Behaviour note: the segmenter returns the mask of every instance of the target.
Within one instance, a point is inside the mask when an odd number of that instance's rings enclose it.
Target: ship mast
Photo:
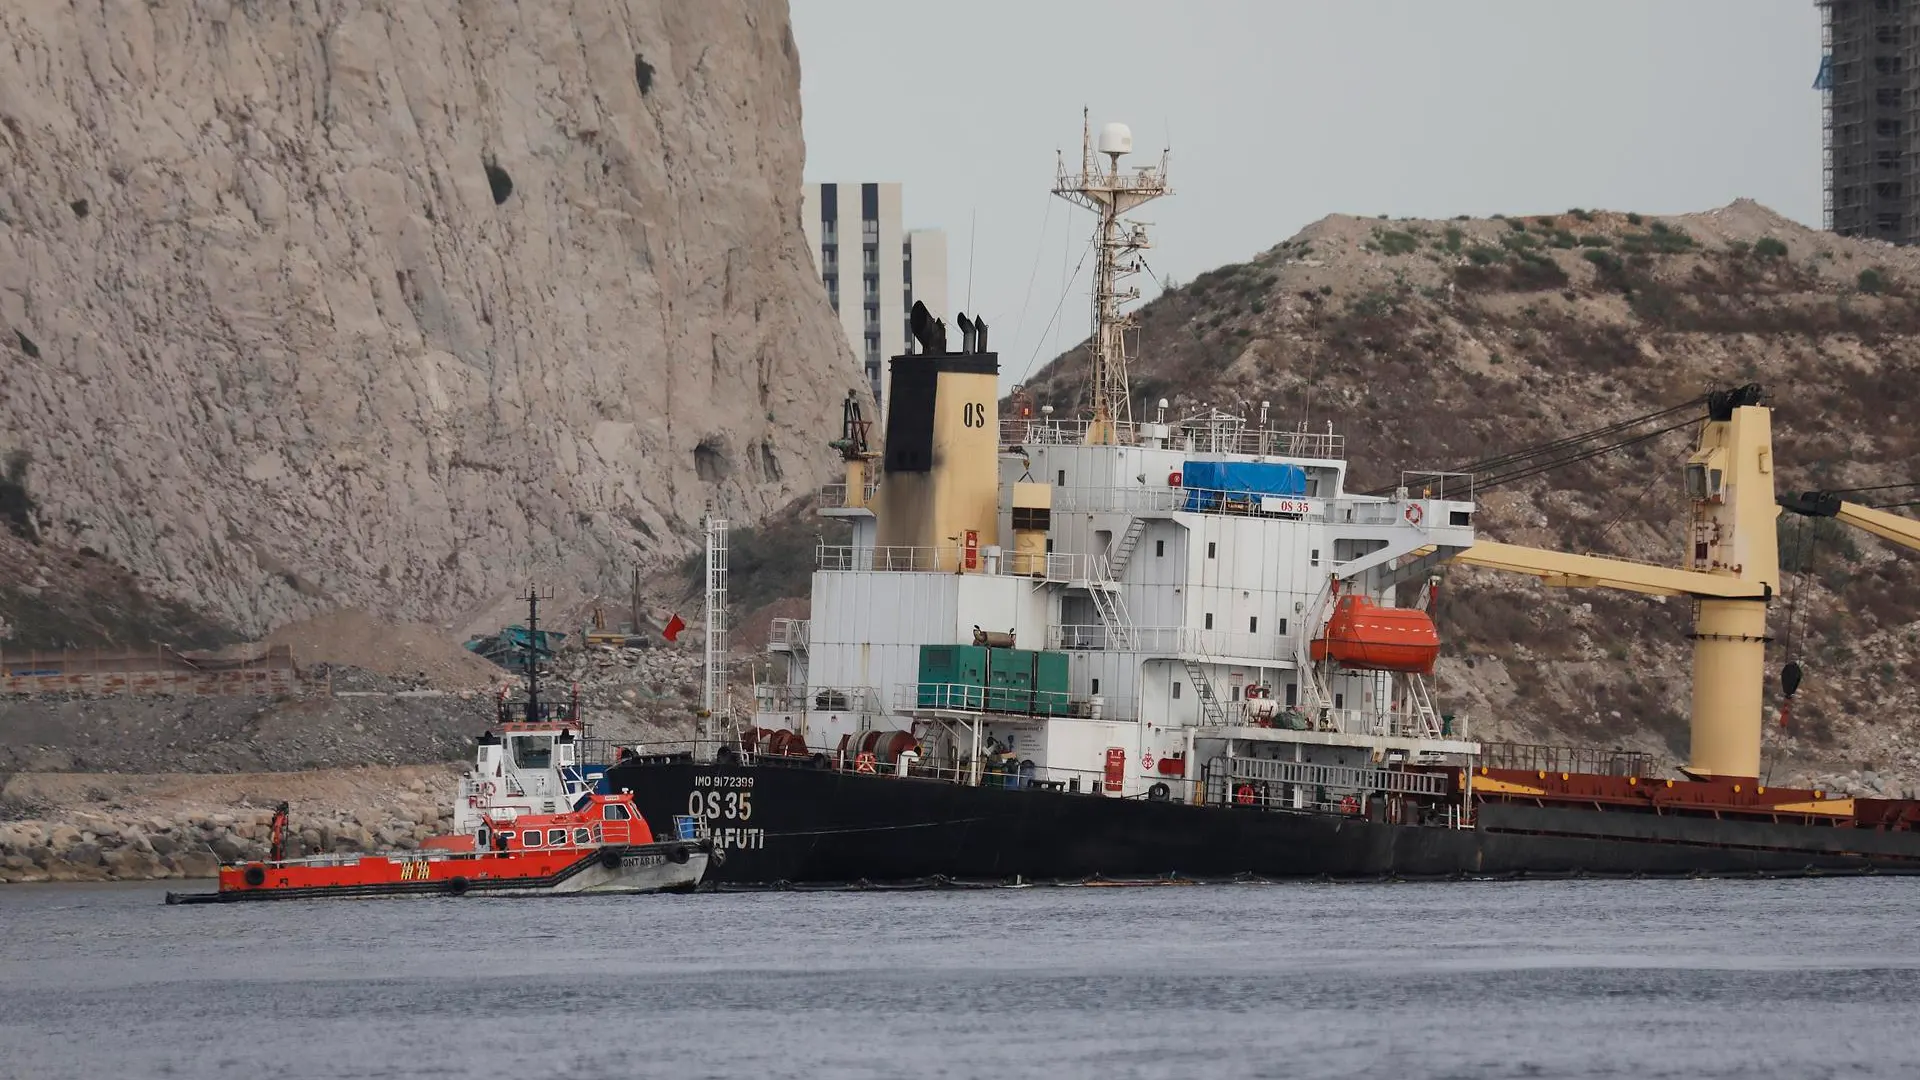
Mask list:
[[[1122,305],[1139,299],[1139,288],[1127,281],[1143,268],[1137,252],[1150,247],[1144,224],[1122,220],[1124,213],[1172,191],[1166,182],[1167,152],[1163,150],[1158,166],[1136,166],[1131,173],[1121,173],[1118,159],[1132,151],[1132,134],[1124,124],[1105,124],[1095,145],[1086,113],[1083,109],[1083,142],[1080,172],[1071,174],[1061,154],[1053,193],[1100,216],[1093,242],[1096,258],[1093,291],[1093,327],[1088,346],[1092,420],[1085,435],[1087,444],[1118,444],[1132,430],[1126,333],[1135,327],[1132,311],[1122,311]],[[1104,167],[1095,160],[1096,153],[1107,158]]]

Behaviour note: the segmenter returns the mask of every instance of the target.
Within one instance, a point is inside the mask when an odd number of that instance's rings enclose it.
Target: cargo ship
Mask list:
[[[724,544],[709,542],[709,707],[692,747],[624,753],[605,776],[650,816],[695,815],[729,857],[710,880],[740,886],[1476,876],[1905,873],[1920,871],[1920,803],[1775,788],[1760,781],[1767,608],[1779,589],[1770,415],[1759,387],[1724,389],[1654,415],[1697,430],[1697,448],[1680,473],[1690,497],[1679,566],[1506,545],[1475,534],[1475,476],[1457,471],[1407,472],[1387,491],[1354,492],[1341,435],[1213,409],[1174,418],[1163,399],[1135,418],[1127,377],[1132,287],[1146,230],[1121,215],[1168,192],[1165,163],[1123,169],[1132,138],[1123,125],[1085,132],[1077,169],[1063,159],[1054,192],[1098,214],[1086,410],[1068,419],[1015,395],[1002,405],[986,321],[958,314],[955,348],[942,321],[916,303],[908,352],[891,360],[884,438],[879,445],[851,394],[837,440],[847,478],[823,492],[820,513],[847,526],[849,542],[818,547],[809,619],[776,622],[771,643],[784,676],[755,687],[752,720],[732,721],[712,662],[724,653]],[[1678,776],[1661,776],[1641,753],[1480,743],[1469,717],[1444,706],[1431,681],[1442,644],[1430,611],[1448,560],[1533,576],[1554,585],[1685,598],[1696,614],[1690,759]]]

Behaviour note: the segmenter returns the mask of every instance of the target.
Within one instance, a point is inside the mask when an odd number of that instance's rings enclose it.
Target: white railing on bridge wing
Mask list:
[[[964,550],[957,545],[929,546],[882,546],[862,547],[850,545],[818,545],[817,550],[817,569],[824,571],[952,571],[964,556]]]
[[[1154,444],[1192,453],[1226,453],[1336,461],[1344,457],[1344,437],[1338,434],[1251,428],[1242,423],[1214,420],[1163,423],[1126,423],[1114,425],[1117,442],[1124,445]],[[1003,441],[1011,445],[1077,445],[1085,442],[1090,419],[1021,420],[1002,418]]]
[[[1068,552],[1023,554],[1001,546],[997,554],[982,546],[973,550],[973,565],[966,566],[967,549],[960,545],[922,546],[885,546],[819,545],[816,550],[816,567],[823,571],[894,571],[949,572],[964,568],[969,573],[995,573],[1044,578],[1053,581],[1108,581],[1109,565],[1106,556]]]
[[[769,645],[803,649],[807,647],[810,641],[810,620],[789,618],[774,618],[770,624],[768,640]]]
[[[863,485],[861,501],[857,504],[848,502],[849,485],[843,482],[826,484],[821,487],[818,498],[818,505],[823,508],[871,507],[878,488],[878,481],[871,481]]]
[[[1294,659],[1294,648],[1291,638],[1253,633],[1201,629],[1179,626],[1135,626],[1130,628],[1132,647],[1121,651],[1169,656],[1190,655],[1202,658],[1214,657],[1286,661]],[[1110,648],[1110,631],[1104,624],[1063,624],[1049,627],[1047,648],[1057,650],[1105,650]]]

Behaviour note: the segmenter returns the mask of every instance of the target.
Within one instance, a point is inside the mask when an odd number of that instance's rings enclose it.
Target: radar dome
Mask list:
[[[1119,155],[1132,153],[1133,143],[1131,131],[1127,125],[1120,123],[1108,123],[1102,127],[1098,142],[1098,151],[1104,154]]]

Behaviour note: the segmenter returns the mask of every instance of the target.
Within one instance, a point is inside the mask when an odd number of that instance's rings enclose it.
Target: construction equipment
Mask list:
[[[1692,510],[1685,568],[1678,568],[1482,541],[1454,556],[1456,562],[1534,576],[1553,586],[1621,589],[1645,594],[1692,598],[1695,609],[1692,718],[1689,775],[1702,779],[1750,778],[1759,776],[1767,607],[1779,584],[1769,410],[1757,385],[1708,394],[1708,416],[1684,475]]]

